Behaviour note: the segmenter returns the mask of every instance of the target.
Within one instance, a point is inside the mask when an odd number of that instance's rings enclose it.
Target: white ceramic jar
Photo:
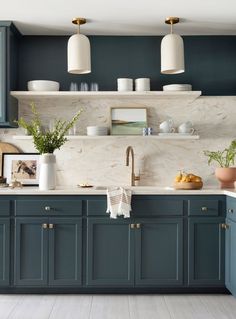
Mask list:
[[[118,78],[117,81],[117,85],[118,91],[133,91],[133,79],[127,78]]]
[[[150,91],[150,79],[148,78],[139,78],[135,80],[135,91]]]
[[[48,190],[52,190],[55,189],[56,185],[56,159],[55,155],[50,153],[45,153],[47,154],[42,154],[40,157],[40,165],[39,184],[39,189],[44,191]]]

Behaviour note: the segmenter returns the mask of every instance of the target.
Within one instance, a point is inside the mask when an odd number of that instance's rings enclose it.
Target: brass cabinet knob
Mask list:
[[[141,228],[141,224],[139,222],[137,225],[136,223],[136,228],[139,229]]]
[[[228,209],[229,214],[230,213],[234,213],[234,210],[232,209]]]
[[[50,211],[51,209],[51,207],[49,206],[45,206],[45,211]]]
[[[42,226],[43,229],[47,229],[48,227],[49,226],[45,223],[43,223]]]
[[[209,209],[206,207],[201,207],[201,211],[204,212],[205,212]]]
[[[53,229],[54,228],[54,224],[49,224],[49,229]]]
[[[135,224],[130,224],[130,228],[133,229],[135,229]]]

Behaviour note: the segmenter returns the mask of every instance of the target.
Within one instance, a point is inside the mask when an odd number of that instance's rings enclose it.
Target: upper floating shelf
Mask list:
[[[60,98],[65,98],[72,99],[70,98],[87,99],[103,99],[107,98],[112,99],[136,99],[134,98],[143,99],[187,99],[193,101],[201,95],[202,91],[178,91],[180,92],[174,91],[150,91],[138,92],[134,91],[130,92],[106,91],[88,91],[84,92],[78,91],[11,91],[11,95],[18,99],[18,100],[23,99],[29,99]]]

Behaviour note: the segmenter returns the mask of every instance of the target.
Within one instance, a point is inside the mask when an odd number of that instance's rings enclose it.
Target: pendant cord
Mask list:
[[[80,34],[80,24],[78,22],[78,26],[77,33]]]
[[[171,34],[173,34],[173,22],[171,20]]]

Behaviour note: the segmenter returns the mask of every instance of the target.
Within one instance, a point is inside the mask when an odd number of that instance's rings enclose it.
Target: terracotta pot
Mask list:
[[[215,173],[215,175],[220,182],[221,184],[221,188],[234,188],[234,183],[236,180],[236,167],[230,167],[228,168],[216,168]]]

